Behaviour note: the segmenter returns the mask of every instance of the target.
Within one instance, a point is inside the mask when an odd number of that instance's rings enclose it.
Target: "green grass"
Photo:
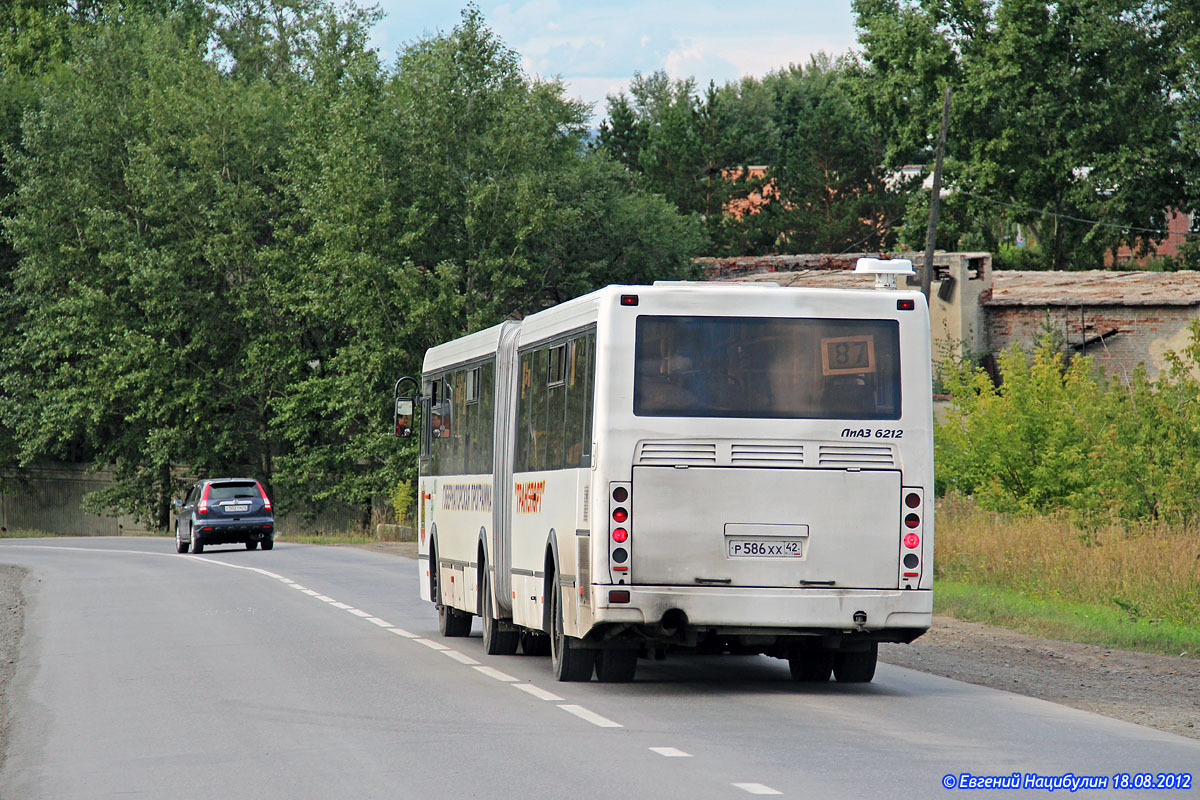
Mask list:
[[[296,543],[330,545],[363,544],[379,541],[374,537],[362,534],[348,534],[291,534],[276,537],[277,541]]]
[[[10,530],[0,532],[0,539],[13,538],[52,538],[60,536],[60,534],[38,530]]]
[[[934,581],[934,612],[963,620],[1001,627],[1038,637],[1079,642],[1114,648],[1196,658],[1200,656],[1200,625],[1186,625],[1164,620],[1152,620],[1134,617],[1124,611],[1106,606],[1039,597],[1015,590],[942,579]]]

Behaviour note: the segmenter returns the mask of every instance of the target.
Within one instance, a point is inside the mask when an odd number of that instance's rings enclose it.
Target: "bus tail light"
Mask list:
[[[632,527],[631,510],[631,486],[627,483],[610,483],[609,500],[609,568],[614,582],[620,584],[632,583],[631,574],[631,533]]]
[[[913,589],[919,586],[923,570],[922,561],[922,543],[924,531],[924,493],[921,487],[901,487],[901,518],[898,575],[898,586],[902,589]]]

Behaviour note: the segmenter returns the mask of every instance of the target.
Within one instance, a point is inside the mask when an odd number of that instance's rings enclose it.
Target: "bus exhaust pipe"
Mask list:
[[[688,622],[686,613],[680,609],[674,608],[665,612],[658,626],[658,632],[667,637],[672,637],[687,626]]]

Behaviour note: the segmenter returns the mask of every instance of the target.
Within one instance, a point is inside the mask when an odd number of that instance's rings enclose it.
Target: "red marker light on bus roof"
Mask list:
[[[620,305],[625,306],[637,306],[639,301],[638,295],[620,295]]]
[[[898,299],[896,305],[897,310],[906,311],[910,311],[915,310],[915,301],[912,299]]]

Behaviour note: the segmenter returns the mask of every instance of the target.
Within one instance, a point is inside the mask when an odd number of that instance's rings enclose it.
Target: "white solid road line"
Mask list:
[[[690,758],[692,755],[676,748],[672,747],[651,747],[648,749],[665,757],[681,758]]]
[[[604,717],[583,707],[578,705],[564,704],[557,707],[599,727],[612,728],[620,728],[624,726],[614,721]]]
[[[489,666],[476,666],[474,669],[487,676],[503,682],[516,682],[518,679],[501,671]]]
[[[730,785],[752,794],[759,795],[781,795],[784,793],[759,783],[734,783]]]
[[[512,686],[517,689],[525,692],[541,700],[556,702],[562,702],[564,698],[534,685],[526,683],[513,683]]]

